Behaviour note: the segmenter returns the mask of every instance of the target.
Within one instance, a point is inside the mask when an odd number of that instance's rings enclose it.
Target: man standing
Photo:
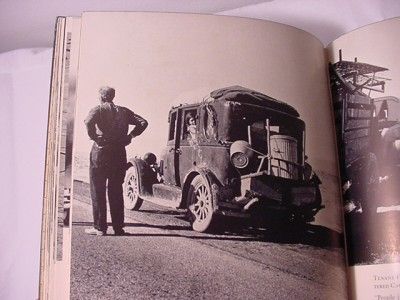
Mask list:
[[[90,155],[90,189],[92,201],[94,226],[84,232],[93,235],[105,235],[107,231],[107,215],[106,192],[107,191],[113,228],[115,235],[124,235],[124,217],[123,193],[122,186],[124,180],[127,163],[127,159],[125,146],[129,145],[132,139],[142,133],[148,125],[147,121],[127,108],[115,105],[113,102],[115,95],[115,90],[110,87],[103,87],[99,89],[100,99],[100,104],[92,109],[85,120],[85,122],[90,139],[94,141]],[[128,133],[129,129],[129,125],[135,125],[134,129]]]

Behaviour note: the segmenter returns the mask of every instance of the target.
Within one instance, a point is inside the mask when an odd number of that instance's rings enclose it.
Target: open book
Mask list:
[[[334,41],[326,48],[313,36],[296,28],[272,22],[242,18],[188,14],[106,12],[83,14],[81,18],[61,17],[57,19],[49,115],[42,239],[40,299],[116,298],[120,299],[163,298],[263,299],[271,297],[309,299],[396,299],[400,297],[399,238],[398,164],[400,144],[399,101],[400,64],[397,58],[400,19],[393,19],[361,28]]]

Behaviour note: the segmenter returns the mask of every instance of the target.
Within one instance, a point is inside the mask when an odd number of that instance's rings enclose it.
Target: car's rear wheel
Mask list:
[[[123,186],[124,206],[126,209],[133,210],[139,210],[143,202],[143,200],[139,195],[139,180],[137,168],[135,164],[129,168],[126,172],[125,178]]]
[[[206,179],[202,175],[197,175],[192,181],[189,188],[188,193],[188,210],[193,230],[200,232],[204,232],[211,229],[216,216],[215,215],[213,205],[213,194],[210,185]]]

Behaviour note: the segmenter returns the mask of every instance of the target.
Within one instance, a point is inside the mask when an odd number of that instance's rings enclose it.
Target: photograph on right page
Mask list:
[[[400,42],[397,37],[400,33],[400,19],[396,18],[387,21],[367,26],[339,38],[327,47],[332,98],[335,118],[343,194],[348,262],[350,266],[396,263],[400,262],[400,198],[400,84],[400,62],[398,58],[400,51]]]

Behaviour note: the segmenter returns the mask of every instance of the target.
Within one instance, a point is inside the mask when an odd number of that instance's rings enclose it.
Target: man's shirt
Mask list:
[[[129,125],[135,125],[134,129],[129,133],[132,137],[140,135],[146,128],[148,124],[147,121],[127,108],[118,106],[111,102],[105,102],[93,108],[89,113],[85,121],[89,138],[96,142],[98,146],[119,145],[125,146],[126,144],[129,127]]]

